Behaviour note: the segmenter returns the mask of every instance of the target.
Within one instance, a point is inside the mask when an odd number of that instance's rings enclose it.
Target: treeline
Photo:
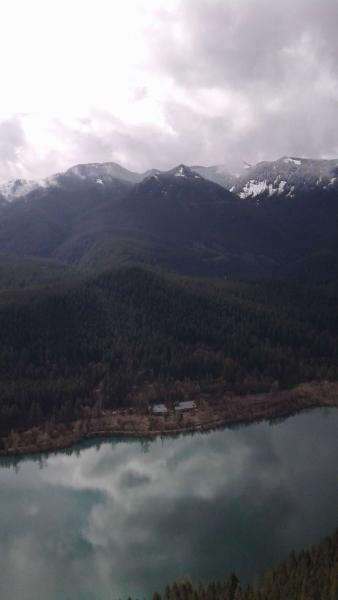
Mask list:
[[[225,581],[215,581],[205,585],[194,586],[190,581],[175,582],[172,586],[167,586],[163,594],[155,593],[152,600],[337,600],[338,596],[338,529],[332,537],[328,538],[320,544],[308,550],[303,550],[296,556],[293,552],[286,561],[267,571],[257,584],[245,586],[241,584],[237,577],[233,574]]]
[[[51,286],[41,289],[1,292],[0,297],[0,431],[5,433],[12,429],[31,426],[47,419],[65,421],[78,417],[85,411],[134,406],[145,410],[149,402],[173,402],[191,397],[206,397],[216,403],[228,393],[242,394],[268,391],[280,388],[290,388],[300,382],[338,379],[338,290],[334,287],[312,290],[285,283],[234,283],[217,280],[198,280],[160,275],[152,271],[135,267],[127,267],[108,271],[85,281]]]

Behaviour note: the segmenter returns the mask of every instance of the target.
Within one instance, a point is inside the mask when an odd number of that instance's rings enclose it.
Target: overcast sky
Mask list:
[[[115,161],[135,170],[143,170],[150,167],[169,168],[178,163],[197,164],[234,164],[242,160],[254,162],[290,154],[314,157],[338,157],[338,0],[64,0],[0,0],[0,39],[1,84],[0,101],[0,181],[15,177],[41,177],[81,162]]]

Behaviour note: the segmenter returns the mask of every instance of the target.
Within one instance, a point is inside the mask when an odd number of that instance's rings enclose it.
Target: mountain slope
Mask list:
[[[53,256],[58,247],[70,237],[89,232],[98,231],[104,224],[111,211],[111,205],[125,195],[131,189],[131,184],[117,179],[111,179],[108,186],[104,186],[94,181],[85,181],[71,173],[59,175],[52,185],[40,188],[33,191],[19,201],[10,203],[3,207],[0,216],[0,252],[22,255],[33,255],[47,257]]]
[[[264,197],[274,197],[279,196],[292,198],[300,194],[328,191],[329,192],[338,192],[338,160],[317,160],[292,157],[284,157],[278,160],[270,162],[266,161],[245,169],[232,186],[231,190],[242,198],[249,198],[258,200]]]
[[[34,257],[26,257],[7,255],[0,255],[0,289],[19,289],[36,286],[51,284],[58,282],[74,282],[79,279],[81,275],[78,271],[71,267],[54,260]]]
[[[171,171],[164,173],[155,172],[137,184],[110,178],[98,184],[96,166],[89,165],[89,177],[82,178],[83,170],[78,167],[56,178],[51,186],[31,192],[23,201],[8,204],[2,212],[0,222],[0,252],[5,253],[51,257],[86,269],[91,268],[100,269],[113,263],[134,260],[186,273],[199,274],[245,275],[254,273],[265,274],[265,264],[275,260],[274,252],[270,250],[269,244],[278,239],[278,233],[260,218],[254,206],[249,203],[238,202],[237,197],[221,187],[182,165]]]
[[[215,600],[336,600],[338,592],[338,529],[333,535],[314,547],[303,550],[297,555],[293,552],[287,559],[269,570],[253,584],[242,586],[234,573],[225,581],[213,581],[205,585],[193,586],[189,579],[180,580],[167,587],[162,596],[158,593],[154,593],[153,600],[173,600],[189,598],[196,600],[204,600],[209,597]]]
[[[220,186],[205,179],[184,165],[180,165],[169,172],[159,173],[147,178],[133,188],[127,196],[117,205],[113,215],[114,225],[125,238],[137,236],[145,241],[153,254],[158,260],[154,263],[165,266],[161,259],[161,249],[165,247],[167,254],[167,265],[171,269],[194,274],[225,274],[230,277],[234,273],[250,274],[254,268],[262,274],[265,267],[278,257],[277,243],[279,239],[279,234],[250,203],[238,202],[238,198]]]
[[[284,284],[238,284],[160,276],[153,272],[137,268],[111,270],[82,282],[36,290],[9,291],[0,293],[0,426],[3,431],[52,416],[64,420],[70,419],[86,406],[93,407],[99,400],[101,406],[109,408],[134,405],[147,406],[148,402],[183,396],[187,392],[216,401],[221,400],[227,392],[241,393],[267,391],[278,381],[281,387],[289,387],[303,381],[337,379],[338,344],[337,289],[314,291]]]
[[[196,171],[181,164],[167,173],[154,170],[142,175],[127,170],[114,163],[79,165],[50,178],[34,189],[23,183],[17,186],[17,199],[0,203],[0,253],[53,258],[85,270],[99,270],[106,267],[131,261],[185,274],[210,276],[217,275],[230,278],[257,277],[303,277],[308,281],[313,272],[315,282],[334,279],[338,255],[338,161],[318,161],[287,157],[277,161],[246,168],[231,188],[237,195],[203,176],[215,177],[218,167],[196,167]],[[30,192],[18,194],[21,188]]]

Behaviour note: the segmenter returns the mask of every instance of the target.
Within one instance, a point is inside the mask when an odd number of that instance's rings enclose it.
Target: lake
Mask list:
[[[247,580],[285,556],[292,550],[319,541],[338,526],[338,409],[317,409],[271,425],[265,422],[243,427],[149,442],[112,440],[49,456],[20,461],[2,460],[0,471],[0,600],[127,600],[128,596],[147,598],[177,577],[190,575],[195,582],[226,577],[231,570]]]

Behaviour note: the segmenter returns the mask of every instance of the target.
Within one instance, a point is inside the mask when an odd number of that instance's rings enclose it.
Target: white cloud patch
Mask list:
[[[329,157],[338,154],[338,130],[334,126],[338,113],[337,39],[338,5],[336,0],[283,0],[276,4],[268,0],[146,0],[125,0],[122,4],[104,0],[61,0],[57,3],[47,3],[42,0],[2,0],[0,11],[2,30],[0,45],[2,87],[0,101],[0,180],[19,177],[42,177],[76,163],[114,160],[134,169],[169,168],[178,163],[224,163],[235,165],[243,159],[253,162],[285,155]]]

